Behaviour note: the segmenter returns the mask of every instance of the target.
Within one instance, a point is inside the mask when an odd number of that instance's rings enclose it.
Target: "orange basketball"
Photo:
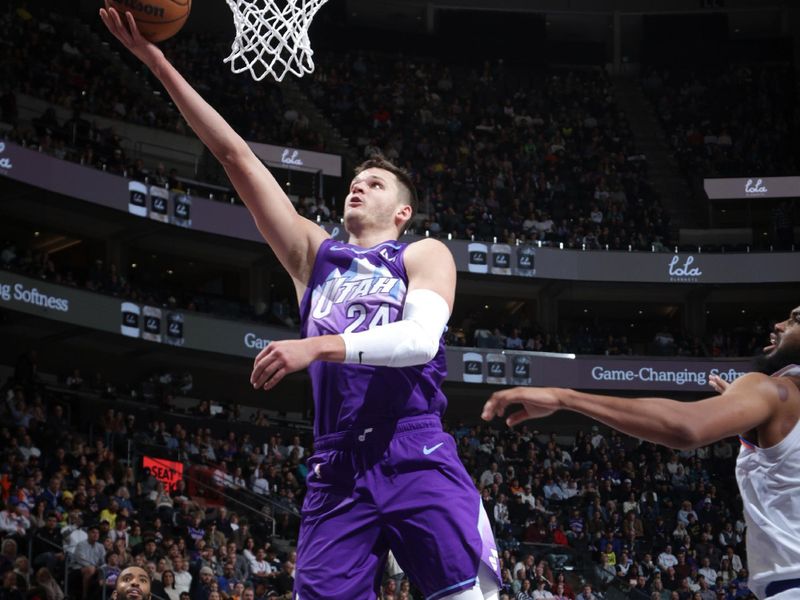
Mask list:
[[[181,29],[189,15],[191,7],[191,0],[109,0],[109,5],[115,8],[124,18],[124,12],[130,12],[137,24],[139,30],[145,38],[152,42],[159,42],[167,39],[174,35]]]

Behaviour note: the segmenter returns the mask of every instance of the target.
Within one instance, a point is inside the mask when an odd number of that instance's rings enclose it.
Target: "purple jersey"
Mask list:
[[[357,332],[401,320],[408,283],[403,257],[407,244],[389,240],[368,249],[328,239],[323,242],[318,251],[310,280],[300,305],[302,337]],[[311,377],[315,407],[315,436],[319,436],[394,421],[404,417],[427,414],[442,415],[446,407],[446,399],[440,388],[446,374],[446,360],[443,336],[436,356],[427,364],[401,368],[314,361],[308,368]]]

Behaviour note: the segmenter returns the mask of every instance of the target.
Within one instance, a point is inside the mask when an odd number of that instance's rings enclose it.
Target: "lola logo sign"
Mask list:
[[[0,157],[0,169],[11,170],[13,167],[10,157]],[[5,151],[5,143],[0,142],[0,155]]]
[[[299,150],[291,150],[287,148],[283,150],[281,157],[281,163],[287,165],[299,166],[303,166],[304,164],[303,160],[299,156]]]
[[[680,260],[680,256],[676,255],[670,260],[669,267],[669,273],[670,281],[687,282],[698,281],[699,277],[702,276],[702,272],[700,268],[691,266],[695,260],[693,256],[687,256],[683,265],[679,264]]]
[[[752,179],[748,179],[745,185],[745,192],[748,194],[764,194],[768,192],[768,189],[761,178],[758,178],[754,183]]]

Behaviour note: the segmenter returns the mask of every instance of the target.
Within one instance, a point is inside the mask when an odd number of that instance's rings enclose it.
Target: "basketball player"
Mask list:
[[[113,595],[114,600],[151,600],[151,583],[149,575],[143,568],[132,566],[123,570],[118,577]]]
[[[141,37],[131,16],[126,14],[127,28],[116,11],[107,7],[99,12],[108,29],[157,76],[196,134],[219,159],[268,244],[293,279],[302,317],[302,339],[272,342],[256,359],[250,381],[255,388],[271,389],[288,374],[308,367],[313,386],[315,409],[315,454],[311,457],[298,546],[295,593],[301,600],[376,598],[383,566],[390,548],[402,568],[429,600],[497,598],[499,576],[496,546],[476,488],[459,460],[453,438],[441,430],[440,418],[447,404],[440,387],[446,373],[443,333],[451,311],[457,270],[445,245],[431,238],[408,244],[397,241],[411,219],[416,203],[415,187],[407,174],[384,159],[369,160],[358,168],[345,201],[344,220],[350,242],[335,242],[316,224],[299,216],[276,180],[229,125],[198,95],[155,46]]]
[[[711,383],[721,394],[696,402],[682,402],[661,398],[626,398],[587,394],[560,388],[512,388],[493,394],[483,409],[482,417],[486,420],[503,415],[510,405],[521,405],[506,420],[510,427],[529,419],[545,417],[561,409],[572,410],[594,418],[629,435],[674,448],[688,449],[706,445],[740,433],[741,447],[736,466],[736,476],[743,501],[747,528],[747,553],[750,573],[749,586],[759,599],[783,600],[800,598],[800,424],[800,309],[798,305],[785,321],[776,324],[763,355],[756,360],[755,370],[727,385],[717,378]]]

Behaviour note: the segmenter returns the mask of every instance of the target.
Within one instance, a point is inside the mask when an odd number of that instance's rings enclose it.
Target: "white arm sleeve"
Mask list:
[[[406,295],[402,320],[380,326],[361,332],[340,334],[344,341],[346,350],[345,363],[397,367],[404,367],[428,363],[437,353],[441,336],[444,331],[450,315],[449,306],[442,296],[432,290],[424,289],[414,289]]]

